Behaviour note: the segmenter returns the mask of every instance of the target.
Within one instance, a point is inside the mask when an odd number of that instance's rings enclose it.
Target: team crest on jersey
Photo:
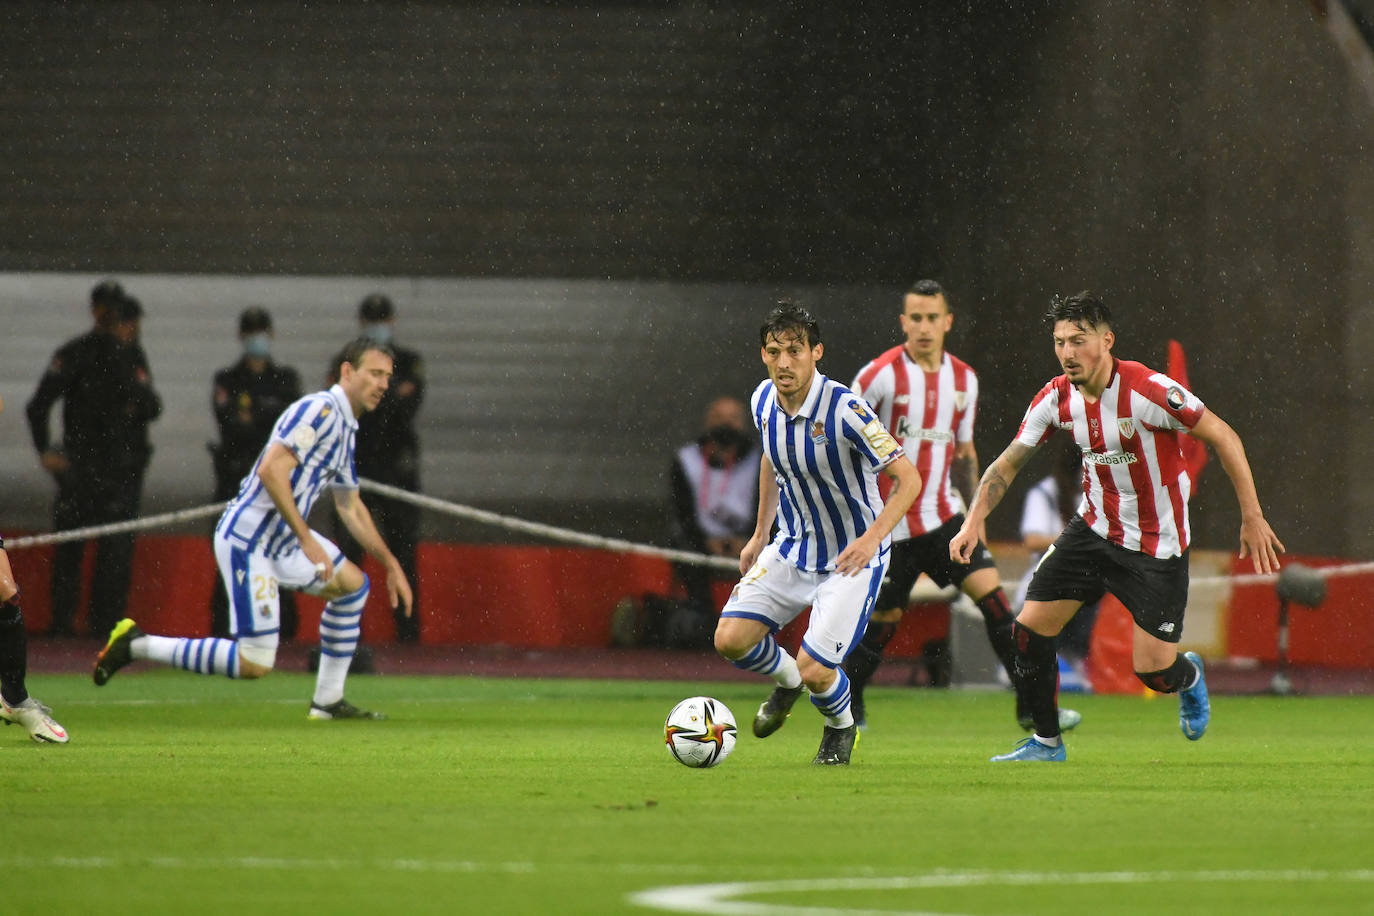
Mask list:
[[[962,411],[966,408],[968,397],[967,391],[956,391],[954,394],[954,402],[957,410]]]
[[[1135,428],[1133,419],[1128,418],[1118,419],[1118,428],[1122,438],[1127,439],[1134,437],[1135,433]]]
[[[1177,386],[1171,386],[1166,393],[1166,400],[1169,406],[1175,410],[1181,410],[1184,406],[1186,402],[1185,395],[1182,389]]]
[[[813,443],[819,445],[827,444],[829,440],[825,432],[825,425],[821,422],[817,421],[812,423],[810,437]]]

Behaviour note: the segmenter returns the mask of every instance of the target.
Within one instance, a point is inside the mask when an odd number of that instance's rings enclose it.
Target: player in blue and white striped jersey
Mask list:
[[[740,555],[741,578],[723,609],[715,635],[716,651],[738,667],[772,677],[777,686],[753,719],[754,735],[765,738],[781,727],[804,688],[826,721],[815,764],[848,765],[857,733],[851,711],[848,680],[840,664],[862,637],[887,565],[891,533],[920,492],[921,478],[901,447],[858,395],[815,370],[823,351],[818,322],[804,309],[785,301],[771,312],[760,330],[761,356],[770,376],[752,395],[752,414],[763,441],[756,529]],[[777,643],[775,634],[809,606],[813,609],[796,659]],[[885,502],[879,494],[876,476],[881,471],[894,482]],[[780,530],[771,538],[775,519]]]
[[[338,384],[292,403],[279,418],[268,443],[220,518],[214,537],[214,552],[229,595],[231,640],[176,638],[143,634],[131,618],[119,622],[95,664],[94,681],[99,687],[131,660],[146,659],[200,673],[249,678],[263,677],[273,668],[279,635],[279,588],[298,590],[327,600],[320,622],[321,656],[315,692],[308,712],[311,719],[384,718],[379,714],[361,710],[344,699],[344,683],[361,631],[361,616],[370,588],[369,577],[328,539],[309,528],[305,518],[326,488],[332,490],[339,516],[357,541],[385,567],[390,604],[411,613],[412,591],[398,561],[385,544],[360,496],[353,454],[358,416],[376,408],[387,388],[393,371],[393,356],[388,346],[363,337],[346,347]]]

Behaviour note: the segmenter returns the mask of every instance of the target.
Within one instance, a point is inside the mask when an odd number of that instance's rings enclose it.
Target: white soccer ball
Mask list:
[[[736,723],[732,713],[725,704],[713,698],[702,696],[695,696],[683,700],[672,709],[664,723],[664,737],[667,748],[676,760],[689,767],[700,768],[714,767],[726,759],[736,744]]]

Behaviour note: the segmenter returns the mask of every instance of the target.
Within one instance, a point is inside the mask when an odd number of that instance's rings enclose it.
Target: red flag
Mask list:
[[[1209,460],[1209,455],[1205,444],[1191,436],[1184,436],[1180,441],[1181,450],[1192,485],[1191,492],[1196,492],[1199,475]],[[1168,344],[1168,356],[1167,375],[1191,390],[1187,375],[1185,352],[1181,344],[1175,340],[1170,340]]]

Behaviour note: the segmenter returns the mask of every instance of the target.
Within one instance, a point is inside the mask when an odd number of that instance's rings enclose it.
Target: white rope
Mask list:
[[[602,537],[521,519],[429,497],[389,485],[363,479],[361,485],[363,489],[452,516],[564,542],[605,550],[662,558],[672,561],[734,571],[738,571],[738,560],[641,544],[621,539]]]
[[[5,542],[6,549],[10,550],[54,544],[150,529],[219,515],[227,503],[217,503],[127,521],[91,526],[59,532],[14,538]]]
[[[556,541],[593,548],[652,557],[727,571],[738,571],[738,561],[734,558],[714,556],[638,543],[622,539],[603,537],[504,515],[438,499],[367,479],[360,481],[363,490],[413,504],[443,514]],[[15,538],[6,542],[6,549],[20,549],[156,528],[219,515],[226,503],[216,503],[127,521],[45,534]],[[1238,586],[1275,583],[1278,574],[1241,574],[1234,576],[1199,576],[1191,579],[1191,586],[1225,585]],[[1314,573],[1326,578],[1359,575],[1374,572],[1374,562],[1362,562],[1312,569]],[[1003,583],[1013,587],[1017,583]]]

